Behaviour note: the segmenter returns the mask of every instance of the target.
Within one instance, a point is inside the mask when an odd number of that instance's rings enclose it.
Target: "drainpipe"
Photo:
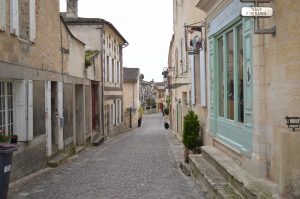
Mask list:
[[[105,116],[104,109],[104,77],[105,79],[104,75],[103,70],[104,72],[103,57],[104,50],[103,39],[103,33],[102,31],[104,27],[104,25],[102,22],[101,26],[103,27],[99,28],[100,32],[100,36],[101,44],[100,50],[101,56],[100,55],[101,65],[101,96],[101,118],[102,132],[103,138],[105,135],[105,127],[104,120]]]
[[[63,92],[64,84],[64,50],[63,45],[62,30],[62,20],[63,20],[60,15],[60,36],[61,42],[60,40],[61,50],[61,65],[62,81],[62,96],[64,92],[64,90]],[[65,149],[66,147],[65,148],[64,135],[64,130],[63,132],[62,139],[63,149],[65,153]],[[63,118],[62,118],[58,121],[62,122]],[[59,117],[63,117],[63,115],[59,115]],[[60,125],[62,124],[57,124]],[[58,137],[60,137],[59,135]]]

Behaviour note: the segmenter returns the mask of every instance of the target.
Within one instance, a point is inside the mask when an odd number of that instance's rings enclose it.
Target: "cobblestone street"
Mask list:
[[[28,198],[32,199],[39,198],[51,198],[55,199],[60,198],[72,199],[76,198],[85,199],[97,198],[110,199],[116,198],[120,199],[131,198],[129,199],[142,198],[165,199],[182,199],[205,198],[205,193],[199,187],[195,185],[191,179],[183,175],[179,169],[178,164],[178,159],[181,158],[180,146],[170,131],[163,129],[163,118],[160,113],[144,116],[142,126],[127,133],[107,141],[99,147],[90,148],[83,152],[76,158],[61,166],[43,173],[32,179],[23,185],[15,186],[9,191],[9,198],[14,199]]]

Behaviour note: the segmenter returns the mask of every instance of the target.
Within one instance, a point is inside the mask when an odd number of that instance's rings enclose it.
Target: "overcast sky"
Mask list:
[[[79,17],[93,17],[102,18],[112,23],[129,43],[129,45],[124,50],[124,58],[123,56],[124,67],[136,68],[140,68],[145,77],[145,80],[149,81],[153,78],[155,82],[162,81],[162,77],[161,73],[164,67],[167,67],[169,46],[173,30],[172,29],[172,8],[173,10],[172,0],[79,0],[78,5],[79,9],[78,13]],[[66,0],[60,0],[61,4],[61,11],[66,11]]]

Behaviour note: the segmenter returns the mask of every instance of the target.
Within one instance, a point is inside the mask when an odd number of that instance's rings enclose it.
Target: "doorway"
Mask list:
[[[75,85],[75,125],[76,141],[76,146],[83,146],[85,142],[84,141],[84,98],[84,92],[83,85]]]
[[[96,82],[92,82],[92,131],[95,132],[100,132],[100,126],[99,124],[100,120],[99,116],[100,118],[99,96],[99,84]]]

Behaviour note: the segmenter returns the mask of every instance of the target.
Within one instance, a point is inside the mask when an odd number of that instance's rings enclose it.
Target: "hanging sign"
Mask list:
[[[243,7],[241,10],[241,16],[250,17],[271,17],[273,14],[273,9],[269,7]]]

